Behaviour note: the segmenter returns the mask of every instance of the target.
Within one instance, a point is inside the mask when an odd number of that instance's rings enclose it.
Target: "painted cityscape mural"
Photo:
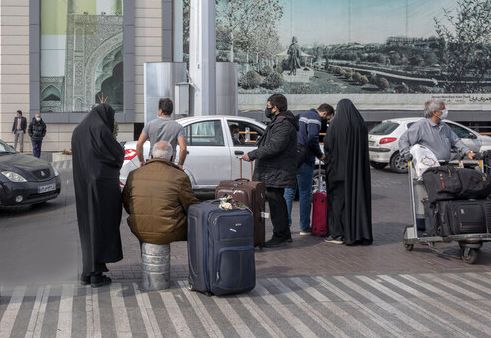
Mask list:
[[[317,0],[217,0],[217,61],[235,61],[239,74],[239,94],[263,94],[278,91],[290,94],[354,94],[369,101],[383,102],[388,94],[424,94],[435,97],[442,96],[456,103],[490,105],[491,73],[491,0]],[[411,95],[392,95],[391,101],[412,102]]]

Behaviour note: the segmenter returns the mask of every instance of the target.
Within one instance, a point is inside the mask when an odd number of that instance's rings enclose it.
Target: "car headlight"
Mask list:
[[[59,172],[58,171],[55,167],[51,166],[51,167],[53,170],[55,177],[59,176]]]
[[[19,174],[15,172],[9,171],[2,171],[1,174],[5,176],[8,179],[13,182],[27,182],[27,181],[24,177]]]

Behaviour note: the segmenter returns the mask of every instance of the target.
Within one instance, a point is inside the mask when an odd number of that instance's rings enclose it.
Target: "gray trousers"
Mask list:
[[[14,149],[17,150],[17,145],[19,142],[20,146],[20,152],[23,152],[24,133],[24,131],[20,130],[16,130],[18,131],[15,131],[14,142]]]

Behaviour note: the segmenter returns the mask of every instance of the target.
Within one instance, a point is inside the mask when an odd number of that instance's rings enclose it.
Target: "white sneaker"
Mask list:
[[[303,236],[307,236],[311,235],[311,230],[301,230],[299,233],[299,235]]]

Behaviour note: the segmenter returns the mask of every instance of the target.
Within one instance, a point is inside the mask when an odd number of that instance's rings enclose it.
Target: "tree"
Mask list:
[[[491,0],[461,0],[457,2],[456,14],[444,9],[444,13],[445,23],[435,17],[435,29],[442,42],[441,47],[444,51],[442,62],[442,72],[447,81],[446,90],[452,92],[472,92],[482,90],[480,84],[485,77],[489,76],[491,67],[491,47],[490,49],[491,38]]]
[[[235,49],[238,48],[248,53],[252,52],[259,53],[273,50],[275,53],[275,47],[279,47],[276,25],[283,15],[283,10],[279,0],[222,0],[217,2],[217,32],[219,31],[229,38],[224,41],[228,44],[230,52],[230,61],[234,63],[235,57]]]

